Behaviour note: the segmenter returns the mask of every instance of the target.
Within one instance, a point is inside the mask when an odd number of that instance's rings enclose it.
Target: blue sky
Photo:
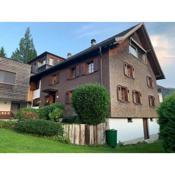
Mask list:
[[[0,22],[0,46],[4,46],[6,52],[8,57],[10,57],[12,52],[18,47],[19,41],[24,34],[27,27],[30,27],[36,49],[38,54],[40,54],[45,51],[48,51],[61,56],[66,57],[67,53],[70,52],[74,54],[90,46],[90,39],[95,38],[99,42],[138,23],[127,22],[121,23],[116,22],[116,23],[86,23],[51,23],[52,22],[42,23],[6,23]],[[158,81],[158,84],[162,85],[166,87],[175,87],[175,44],[175,23],[145,23],[147,29],[154,47],[160,63],[167,79]]]

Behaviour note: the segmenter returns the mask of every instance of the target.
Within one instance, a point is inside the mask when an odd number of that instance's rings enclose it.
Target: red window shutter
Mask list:
[[[94,62],[94,71],[98,71],[99,69],[99,63],[100,59],[99,58],[95,58],[93,62]]]
[[[71,69],[68,69],[67,72],[67,78],[68,80],[72,78],[72,76]]]

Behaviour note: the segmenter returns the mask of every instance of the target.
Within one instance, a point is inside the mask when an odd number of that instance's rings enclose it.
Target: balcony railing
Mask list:
[[[13,118],[13,113],[10,111],[0,111],[0,119],[8,119]]]

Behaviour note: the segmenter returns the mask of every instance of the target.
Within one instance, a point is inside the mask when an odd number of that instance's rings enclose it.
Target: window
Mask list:
[[[72,102],[72,91],[68,91],[67,90],[66,95],[65,99],[66,97],[65,102],[67,104],[71,104]]]
[[[55,74],[51,76],[50,81],[50,85],[54,85],[58,83],[59,83],[59,75],[57,74]]]
[[[15,83],[16,77],[16,73],[6,71],[0,70],[0,83],[9,84],[14,85]]]
[[[128,102],[128,97],[129,89],[128,91],[127,87],[119,86],[117,88],[117,96],[119,101],[124,102]]]
[[[88,72],[89,74],[94,72],[94,62],[93,61],[89,63],[88,64]]]
[[[68,69],[68,75],[67,79],[72,79],[76,78],[76,67],[71,67],[73,68]]]
[[[133,103],[136,104],[141,104],[141,93],[138,91],[132,91]]]
[[[148,96],[149,106],[151,107],[155,107],[155,97],[150,95]]]
[[[132,123],[132,121],[133,123],[132,118],[126,118],[128,119],[128,123]]]
[[[48,64],[53,66],[54,64],[54,59],[50,58],[48,58]]]
[[[125,75],[130,78],[134,78],[134,69],[132,65],[125,63],[124,66],[124,75]]]
[[[129,47],[129,53],[136,57],[137,59],[138,57],[138,51],[136,47],[130,44]]]
[[[147,85],[149,88],[153,88],[153,81],[151,77],[149,76],[146,77]]]

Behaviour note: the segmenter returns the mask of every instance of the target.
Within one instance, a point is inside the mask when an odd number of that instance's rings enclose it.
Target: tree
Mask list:
[[[73,106],[81,122],[85,124],[91,124],[95,125],[105,121],[105,118],[108,117],[109,113],[109,95],[106,89],[102,86],[95,84],[86,84],[88,85],[83,85],[77,88],[73,91],[72,100]]]
[[[14,53],[13,51],[11,58],[18,61],[25,63],[26,63],[31,60],[37,56],[37,54],[36,50],[34,46],[32,37],[30,33],[30,28],[27,28],[26,32],[25,33],[24,37],[22,37],[19,44],[19,48],[16,49]]]
[[[6,54],[3,46],[2,48],[1,46],[0,51],[0,57],[6,57]]]
[[[158,111],[159,116],[160,134],[160,139],[162,140],[163,144],[163,146],[166,152],[175,152],[175,94],[171,94],[173,95],[167,97],[161,104],[157,111]]]

